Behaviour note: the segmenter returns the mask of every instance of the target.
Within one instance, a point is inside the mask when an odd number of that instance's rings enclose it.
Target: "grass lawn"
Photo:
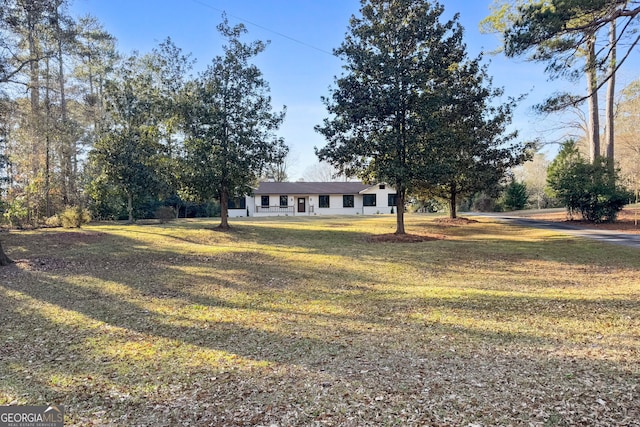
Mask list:
[[[430,216],[408,215],[408,232],[445,238],[417,243],[372,242],[370,235],[394,232],[395,220],[393,216],[232,219],[233,233],[213,231],[219,220],[183,220],[165,225],[91,225],[79,230],[52,229],[1,234],[7,254],[18,263],[0,270],[0,404],[64,404],[67,426],[297,425],[546,426],[640,426],[640,250],[567,237],[556,232],[503,225],[486,218],[467,225],[440,223]]]

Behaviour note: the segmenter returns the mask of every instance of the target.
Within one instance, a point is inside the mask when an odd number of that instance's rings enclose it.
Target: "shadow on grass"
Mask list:
[[[50,259],[38,254],[38,261],[0,270],[0,320],[4,326],[0,366],[3,392],[33,400],[73,402],[86,410],[104,401],[132,417],[150,407],[143,392],[132,389],[167,385],[203,390],[206,397],[192,397],[197,401],[215,402],[224,393],[247,396],[250,403],[267,413],[266,398],[273,394],[280,403],[284,401],[281,390],[303,396],[311,408],[322,392],[344,401],[346,393],[356,404],[351,415],[380,394],[400,396],[406,402],[404,409],[416,410],[422,404],[413,398],[428,388],[436,395],[476,393],[475,383],[500,388],[495,372],[523,389],[501,391],[503,400],[531,392],[546,393],[557,403],[566,391],[552,380],[565,372],[586,380],[596,372],[610,371],[620,389],[636,380],[613,362],[584,359],[577,375],[574,360],[558,358],[550,366],[532,349],[567,345],[565,339],[531,332],[494,331],[468,325],[411,318],[411,314],[467,313],[469,321],[489,319],[506,324],[512,319],[568,317],[575,322],[592,320],[601,314],[615,313],[620,318],[638,319],[638,302],[631,299],[595,301],[585,298],[571,299],[473,294],[463,298],[420,297],[389,287],[377,272],[351,268],[356,262],[394,262],[406,269],[438,270],[444,274],[457,273],[457,265],[440,265],[466,242],[440,242],[421,245],[361,245],[366,234],[335,229],[323,232],[289,229],[285,236],[277,226],[256,228],[242,225],[236,235],[238,244],[244,239],[275,248],[271,253],[229,246],[220,253],[195,253],[190,255],[177,248],[150,249],[136,239],[110,235],[101,237],[74,253],[74,245],[65,246]],[[214,385],[203,379],[221,376],[222,367],[209,360],[206,367],[193,367],[189,357],[163,348],[160,361],[118,360],[106,355],[128,342],[152,345],[156,342],[186,344],[277,366],[286,364],[296,378],[284,381],[271,371],[235,373],[219,394],[206,394]],[[328,269],[310,262],[284,261],[274,253],[294,243],[300,254],[328,253],[342,260]],[[487,242],[492,247],[464,254],[465,262],[485,263],[494,259],[499,264],[521,243]],[[54,248],[53,234],[26,238],[24,245]],[[338,313],[307,312],[303,303],[310,300],[340,309]],[[47,305],[82,315],[80,320],[57,319]],[[235,315],[214,321],[218,309],[230,310]],[[86,345],[92,339],[112,348],[97,349]],[[250,388],[264,387],[264,403]],[[299,384],[318,380],[329,382],[306,388]],[[504,349],[517,348],[521,353],[497,355]],[[484,411],[496,403],[478,402]],[[255,423],[270,421],[266,415],[260,415]],[[103,253],[102,248],[118,248],[116,253]],[[152,403],[168,403],[153,394]],[[296,424],[312,423],[313,414]],[[200,320],[193,310],[207,311]],[[70,385],[65,388],[63,374],[68,374]],[[632,347],[611,349],[631,353]],[[457,410],[443,404],[442,412]],[[133,403],[125,394],[136,394]],[[129,424],[141,424],[139,417]],[[577,346],[590,347],[591,341]],[[100,380],[104,388],[94,387]]]

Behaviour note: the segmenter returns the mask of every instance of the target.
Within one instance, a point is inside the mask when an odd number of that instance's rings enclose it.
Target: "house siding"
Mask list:
[[[383,190],[379,185],[367,186],[361,185],[357,190],[364,189],[356,193],[350,192],[332,194],[330,186],[322,193],[302,193],[290,192],[295,189],[293,183],[287,183],[282,188],[289,191],[285,193],[265,193],[261,191],[253,196],[247,196],[247,205],[251,216],[261,217],[272,216],[301,216],[324,215],[359,215],[390,214],[392,209],[388,204],[388,194],[395,194],[395,190],[387,185]],[[363,206],[364,194],[376,194],[376,206]],[[354,207],[343,207],[343,195],[352,195],[354,199]],[[319,208],[320,195],[329,196],[329,207]],[[285,209],[279,206],[280,196],[286,194],[288,198],[288,205]],[[269,208],[264,208],[261,204],[262,196],[269,196]],[[303,199],[304,212],[299,212],[299,199]],[[237,216],[246,216],[245,212]],[[330,182],[324,184],[329,186]],[[273,188],[273,183],[269,183]]]

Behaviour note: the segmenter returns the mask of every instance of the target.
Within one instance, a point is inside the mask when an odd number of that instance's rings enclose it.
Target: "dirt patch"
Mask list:
[[[367,239],[368,242],[375,243],[415,243],[431,241],[442,240],[446,239],[444,235],[427,235],[405,234],[397,235],[399,234],[388,233],[390,234],[375,235],[369,236]]]
[[[454,226],[462,225],[466,225],[479,222],[477,220],[461,217],[457,217],[459,218],[440,218],[434,219],[434,223],[446,225],[456,225]]]

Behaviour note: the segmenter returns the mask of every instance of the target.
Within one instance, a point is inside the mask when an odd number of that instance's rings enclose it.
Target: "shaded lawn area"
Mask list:
[[[636,425],[640,419],[640,252],[632,249],[573,239],[556,232],[501,225],[486,218],[464,225],[434,221],[434,216],[407,216],[409,232],[438,239],[412,243],[377,242],[370,236],[394,232],[395,220],[392,216],[237,219],[232,233],[213,232],[216,220],[186,220],[165,225],[96,225],[73,231],[59,229],[11,233],[2,237],[8,252],[18,263],[0,271],[0,404],[65,404],[67,425],[349,425],[494,425],[587,426]]]

